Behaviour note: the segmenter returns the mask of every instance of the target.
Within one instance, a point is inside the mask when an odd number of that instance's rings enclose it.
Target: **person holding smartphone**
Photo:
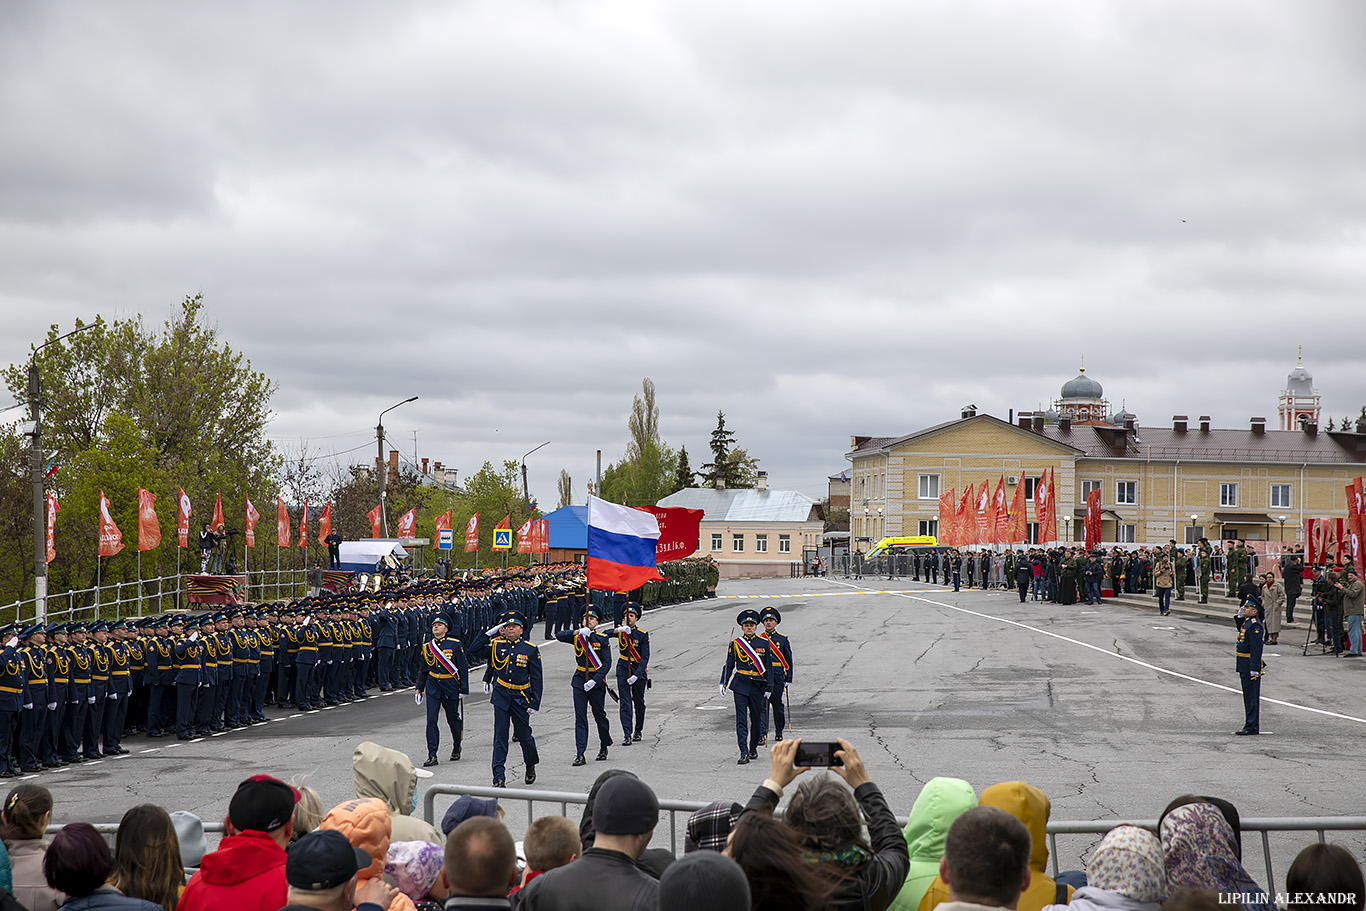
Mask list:
[[[759,623],[759,613],[753,610],[744,610],[736,617],[743,634],[731,640],[727,649],[727,655],[720,682],[720,693],[724,696],[729,688],[734,698],[736,732],[740,755],[737,764],[745,764],[757,757],[757,746],[762,733],[761,724],[766,694],[782,686],[781,669],[772,656],[772,643],[755,633]]]

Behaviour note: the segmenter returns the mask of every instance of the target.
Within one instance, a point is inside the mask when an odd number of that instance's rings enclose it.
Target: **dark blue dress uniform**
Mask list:
[[[73,622],[66,626],[70,640],[67,650],[71,658],[71,675],[67,693],[67,710],[63,716],[61,734],[61,747],[62,759],[68,763],[84,762],[81,752],[81,738],[90,702],[95,698],[92,694],[92,654],[85,644],[86,627],[83,623]]]
[[[721,677],[722,694],[728,687],[734,697],[736,732],[740,753],[739,764],[744,764],[757,757],[757,746],[761,733],[761,718],[764,711],[764,701],[770,691],[781,685],[781,677],[772,656],[770,642],[755,634],[752,628],[728,644],[726,661]],[[737,622],[742,628],[747,625],[758,626],[758,612],[746,609],[737,616]]]
[[[87,707],[82,726],[82,755],[87,760],[101,759],[103,755],[100,742],[103,731],[103,720],[110,690],[110,657],[108,646],[99,639],[106,637],[108,628],[104,620],[96,620],[87,627],[92,640],[87,646],[91,659],[91,679],[87,696]]]
[[[623,732],[623,745],[640,741],[645,717],[645,695],[648,682],[648,665],[650,657],[649,633],[637,626],[629,626],[630,620],[640,618],[641,609],[639,604],[632,602],[626,607],[625,616],[628,625],[619,625],[616,631],[618,654],[616,673],[620,697],[619,714]]]
[[[132,693],[132,655],[125,641],[117,639],[107,643],[103,648],[108,664],[108,686],[100,731],[103,755],[110,756],[125,754],[131,752],[121,745],[121,738]],[[122,623],[116,623],[110,627],[111,635],[117,635]]]
[[[41,624],[24,629],[19,635],[25,642],[20,651],[23,661],[24,682],[23,707],[19,737],[19,751],[21,770],[26,773],[40,772],[43,768],[44,752],[44,739],[49,727],[48,720],[51,691],[52,658],[45,644],[46,630]]]
[[[176,695],[175,730],[178,740],[188,740],[195,736],[198,703],[202,697],[204,678],[204,654],[207,646],[196,630],[192,638],[183,635],[173,636],[174,680]]]
[[[0,777],[14,777],[19,773],[13,763],[14,743],[13,739],[18,727],[22,706],[23,695],[26,687],[25,662],[17,646],[17,624],[11,624],[0,629],[0,674]]]
[[[317,629],[311,622],[288,628],[284,630],[290,646],[296,650],[294,661],[296,666],[295,691],[295,704],[298,709],[303,710],[315,709],[319,706],[312,685],[312,681],[319,658]]]
[[[67,635],[67,624],[55,623],[49,625],[47,632],[53,640],[47,647],[52,663],[49,698],[49,719],[43,747],[44,764],[50,767],[58,767],[64,764],[65,751],[61,745],[64,719],[69,707],[69,694],[71,686],[72,668],[71,651],[67,645],[56,641],[59,634],[64,640]]]
[[[146,627],[151,634],[144,641],[145,672],[144,677],[148,687],[147,730],[149,737],[162,737],[175,729],[175,711],[174,688],[176,671],[173,641],[166,631],[167,625],[165,621],[155,621]]]
[[[1236,733],[1242,735],[1259,735],[1260,719],[1260,688],[1264,665],[1262,658],[1265,629],[1261,619],[1255,614],[1248,617],[1240,617],[1236,649],[1236,669],[1240,676],[1245,712],[1245,725]]]
[[[766,631],[758,635],[772,642],[772,658],[777,665],[780,676],[779,686],[774,687],[769,695],[768,702],[771,707],[774,725],[775,741],[782,739],[786,722],[784,700],[786,689],[793,679],[793,661],[790,640],[785,635],[777,632],[776,628],[772,631]],[[760,613],[760,622],[765,623],[771,619],[781,624],[781,614],[776,608],[766,607]],[[765,743],[768,734],[769,714],[766,706],[762,719],[760,743]]]
[[[556,633],[557,641],[573,644],[576,661],[576,669],[571,681],[575,718],[576,757],[572,764],[577,767],[586,763],[585,754],[588,742],[588,710],[591,705],[599,737],[600,750],[596,758],[600,761],[607,758],[608,747],[613,743],[604,704],[607,673],[612,663],[609,640],[586,626],[581,629]],[[595,608],[590,607],[585,610],[585,623],[590,617],[596,622],[598,618]]]
[[[440,740],[439,715],[444,710],[453,745],[450,760],[460,760],[463,725],[460,701],[462,696],[468,694],[468,668],[463,645],[460,640],[444,635],[450,626],[445,619],[438,617],[433,620],[433,637],[424,643],[416,687],[417,692],[426,698],[426,733],[428,756],[424,766],[436,766]],[[437,626],[443,627],[439,635],[435,632]]]
[[[513,726],[526,764],[525,783],[532,784],[535,780],[535,765],[540,761],[528,717],[540,708],[543,685],[543,672],[539,648],[522,638],[514,640],[500,636],[490,641],[490,658],[484,674],[485,692],[490,694],[494,712],[494,746],[492,760],[493,783],[495,787],[504,787],[509,723]],[[513,611],[500,616],[500,627],[515,623],[525,629],[523,618]]]

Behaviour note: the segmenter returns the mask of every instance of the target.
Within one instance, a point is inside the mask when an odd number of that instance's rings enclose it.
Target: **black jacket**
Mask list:
[[[633,859],[620,852],[595,847],[588,849],[574,862],[541,874],[519,893],[522,897],[519,907],[523,911],[655,911],[658,907],[659,882],[639,868]]]
[[[850,871],[853,877],[838,885],[826,908],[845,911],[885,911],[902,887],[909,872],[910,860],[906,841],[880,789],[871,781],[856,788],[854,794],[865,816],[874,855],[861,866]],[[761,785],[746,806],[746,812],[758,809],[772,810],[777,805],[778,795]]]

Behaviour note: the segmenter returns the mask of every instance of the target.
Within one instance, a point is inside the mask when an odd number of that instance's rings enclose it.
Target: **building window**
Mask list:
[[[786,534],[780,534],[778,538],[778,549],[779,553],[791,553],[791,542],[790,535]]]
[[[1085,504],[1091,491],[1100,489],[1102,481],[1097,480],[1082,480],[1080,490],[1080,503]]]
[[[1204,527],[1199,525],[1185,525],[1185,543],[1192,546],[1198,543],[1199,539],[1205,536]]]
[[[922,474],[919,475],[918,490],[918,498],[922,500],[937,500],[940,496],[940,475]]]
[[[1237,507],[1238,503],[1237,490],[1238,485],[1235,483],[1220,483],[1220,505],[1223,507]]]
[[[1040,479],[1032,477],[1026,477],[1022,479],[1025,486],[1025,499],[1032,500],[1035,496],[1035,491]]]
[[[1118,481],[1116,484],[1116,495],[1115,500],[1116,504],[1125,505],[1132,505],[1137,503],[1136,490],[1136,482],[1132,481]]]
[[[1027,544],[1039,544],[1039,522],[1027,522]]]
[[[1271,508],[1292,508],[1291,499],[1291,484],[1272,484],[1270,487],[1270,495],[1269,502]]]
[[[1136,542],[1136,524],[1119,524],[1117,531],[1117,543],[1127,543],[1131,544]]]
[[[918,527],[917,534],[921,536],[937,536],[938,526],[938,519],[926,520],[918,520]]]
[[[732,534],[732,552],[744,552],[744,534]]]
[[[711,551],[716,552],[721,552],[723,545],[723,535],[720,533],[711,533]]]
[[[755,549],[757,553],[767,553],[768,549],[768,538],[767,534],[756,534]]]

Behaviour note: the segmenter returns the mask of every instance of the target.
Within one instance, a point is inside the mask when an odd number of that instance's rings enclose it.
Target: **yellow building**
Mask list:
[[[1306,418],[1293,430],[1267,430],[1265,418],[1252,417],[1243,429],[1214,429],[1204,415],[1196,423],[1175,415],[1169,427],[1141,427],[1127,410],[1110,416],[1099,384],[1083,373],[1063,386],[1063,395],[1045,412],[1021,414],[1013,424],[966,407],[958,419],[898,437],[853,437],[847,457],[852,464],[851,537],[862,549],[885,535],[937,534],[938,497],[951,488],[960,497],[966,485],[995,484],[1004,476],[1008,501],[1019,484],[1025,485],[1031,541],[1038,540],[1033,503],[1034,485],[1047,469],[1056,472],[1057,540],[1081,540],[1086,494],[1098,485],[1103,505],[1102,539],[1108,543],[1163,544],[1172,539],[1185,544],[1201,537],[1301,541],[1304,518],[1345,516],[1347,483],[1366,472],[1366,411],[1352,430],[1324,431]]]
[[[824,525],[815,500],[797,491],[768,489],[762,476],[759,489],[686,488],[660,500],[658,507],[679,507],[704,510],[699,532],[699,554],[710,554],[718,565],[722,578],[789,576],[794,565],[804,563],[804,554],[820,547]]]

